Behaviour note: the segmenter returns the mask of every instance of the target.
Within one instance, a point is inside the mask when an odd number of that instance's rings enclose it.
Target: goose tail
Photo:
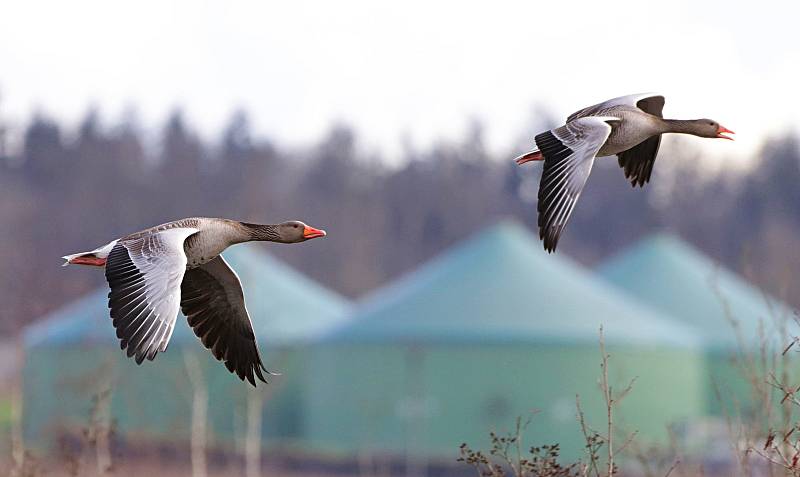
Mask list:
[[[117,242],[117,240],[115,240],[110,243],[92,251],[73,254],[60,257],[66,261],[61,266],[66,266],[72,264],[80,265],[97,266],[101,267],[105,266],[107,258],[111,250]]]
[[[535,148],[519,156],[514,159],[518,165],[522,165],[528,162],[535,161],[539,161],[544,159],[543,155],[538,148]]]

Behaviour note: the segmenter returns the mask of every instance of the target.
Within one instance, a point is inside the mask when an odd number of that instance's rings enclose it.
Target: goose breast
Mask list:
[[[611,156],[627,150],[639,144],[649,138],[662,132],[659,127],[658,118],[651,115],[636,108],[624,107],[625,106],[612,108],[602,113],[603,116],[612,116],[621,119],[612,125],[612,131],[605,143],[598,153],[598,156]]]

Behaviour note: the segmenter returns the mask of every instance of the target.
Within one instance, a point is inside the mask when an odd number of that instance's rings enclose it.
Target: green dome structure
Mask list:
[[[578,456],[584,445],[575,416],[575,396],[579,393],[588,418],[597,427],[605,417],[597,382],[599,371],[598,329],[603,326],[608,350],[612,355],[612,384],[622,390],[632,378],[637,377],[635,388],[620,410],[620,422],[635,426],[644,440],[665,440],[667,425],[703,414],[703,342],[692,328],[675,322],[600,280],[562,256],[543,253],[537,239],[517,223],[503,222],[469,239],[359,303],[350,321],[325,335],[314,345],[307,387],[308,440],[316,447],[347,453],[358,451],[404,453],[410,456],[455,456],[462,441],[485,447],[489,431],[512,428],[516,418],[538,410],[529,431],[528,444],[560,443],[564,454]]]
[[[726,406],[720,402],[720,395],[727,405],[745,407],[751,402],[749,384],[736,360],[748,357],[748,353],[759,353],[762,346],[774,352],[782,349],[791,341],[788,336],[782,337],[779,330],[785,325],[790,332],[794,324],[790,307],[769,296],[676,237],[668,234],[657,234],[643,239],[628,249],[600,264],[596,271],[598,275],[627,293],[663,312],[676,322],[694,327],[705,343],[710,375],[705,376],[708,412],[713,415],[722,415]]]

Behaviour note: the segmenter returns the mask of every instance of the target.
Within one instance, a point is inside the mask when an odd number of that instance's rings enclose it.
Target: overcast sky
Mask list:
[[[237,107],[250,111],[255,132],[289,146],[320,138],[335,119],[354,125],[366,146],[397,152],[403,136],[421,148],[437,138],[457,139],[475,117],[485,122],[487,143],[494,152],[507,153],[534,121],[532,105],[541,104],[558,117],[613,96],[653,90],[666,95],[665,116],[679,118],[709,117],[737,132],[737,142],[698,139],[710,156],[745,157],[766,137],[800,129],[800,1],[717,2],[671,1],[645,6],[645,2],[536,2],[334,1],[145,1],[127,2],[103,0],[74,2],[29,0],[5,3],[0,16],[0,116],[20,125],[37,109],[73,124],[94,104],[106,121],[115,122],[133,105],[146,129],[160,127],[169,111],[179,105],[203,135],[212,139]]]

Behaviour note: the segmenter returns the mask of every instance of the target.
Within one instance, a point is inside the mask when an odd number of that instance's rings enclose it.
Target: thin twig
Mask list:
[[[585,474],[588,475],[589,471],[593,470],[596,477],[600,477],[599,463],[599,459],[596,453],[595,440],[596,434],[590,430],[585,421],[585,416],[580,403],[580,396],[576,394],[576,403],[577,415],[581,430],[585,440],[589,460]]]
[[[670,468],[669,468],[664,477],[669,477],[672,472],[677,468],[680,463],[680,460],[676,460]]]

